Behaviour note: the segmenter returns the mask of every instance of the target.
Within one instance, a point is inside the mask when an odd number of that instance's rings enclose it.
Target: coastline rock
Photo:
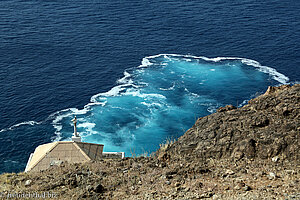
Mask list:
[[[40,172],[24,173],[8,173],[0,175],[0,193],[5,197],[13,191],[17,194],[26,194],[30,193],[51,195],[57,199],[127,199],[131,200],[140,199],[156,199],[160,200],[173,199],[222,199],[226,200],[237,199],[294,199],[299,197],[300,185],[300,157],[299,153],[300,143],[299,139],[300,129],[300,111],[299,107],[300,99],[300,85],[282,86],[270,89],[268,93],[251,100],[248,105],[237,109],[231,106],[220,108],[219,112],[198,119],[193,127],[176,141],[163,144],[156,154],[149,157],[139,157],[120,159],[112,159],[104,158],[98,161],[74,164],[66,163]]]
[[[265,94],[249,101],[249,104],[237,109],[233,106],[226,106],[218,109],[218,112],[198,119],[193,127],[190,129],[173,144],[169,146],[167,152],[178,152],[182,155],[188,155],[197,154],[205,158],[234,158],[236,161],[245,157],[249,159],[254,158],[259,158],[263,159],[272,158],[279,155],[290,160],[294,160],[300,157],[300,153],[297,149],[300,142],[299,138],[300,110],[300,85],[297,84],[293,86],[285,85],[277,87],[269,87]],[[183,151],[184,147],[193,146],[187,151]]]
[[[225,107],[221,107],[216,111],[219,112],[223,112],[237,109],[235,106],[231,105],[226,105]]]

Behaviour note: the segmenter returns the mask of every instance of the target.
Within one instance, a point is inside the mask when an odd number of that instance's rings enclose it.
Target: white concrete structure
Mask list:
[[[74,132],[72,137],[72,141],[61,141],[44,144],[39,146],[35,149],[34,153],[31,153],[26,166],[25,172],[32,171],[38,171],[47,169],[51,166],[55,165],[59,165],[63,162],[74,163],[81,163],[93,160],[101,160],[104,158],[124,158],[125,156],[124,152],[109,152],[103,153],[103,149],[104,145],[91,143],[81,142],[81,138],[78,133],[76,127],[77,120],[75,115],[73,120],[74,126]]]
[[[58,165],[62,162],[66,161],[69,163],[80,163],[89,161],[94,160],[101,160],[103,157],[102,152],[103,154],[103,146],[105,145],[100,144],[86,143],[82,142],[66,141],[60,141],[58,142],[49,143],[38,146],[35,150],[30,156],[26,167],[25,172],[32,171],[37,171],[44,170],[48,168],[53,165]]]
[[[103,158],[119,158],[124,159],[125,157],[125,152],[103,152],[102,154]]]

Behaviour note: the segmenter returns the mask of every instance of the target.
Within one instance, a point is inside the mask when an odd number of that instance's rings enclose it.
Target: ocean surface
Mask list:
[[[259,1],[251,0],[229,1],[221,0],[199,1],[178,1],[174,0],[140,1],[92,0],[78,1],[2,0],[0,6],[0,173],[23,171],[30,154],[38,145],[54,141],[70,140],[73,130],[71,119],[76,115],[78,119],[78,129],[84,141],[104,144],[104,151],[124,151],[127,156],[132,156],[151,153],[158,149],[160,144],[170,139],[176,139],[192,126],[197,118],[215,112],[218,107],[228,104],[242,106],[250,99],[264,92],[268,85],[293,84],[300,80],[300,11],[300,0],[282,0]]]

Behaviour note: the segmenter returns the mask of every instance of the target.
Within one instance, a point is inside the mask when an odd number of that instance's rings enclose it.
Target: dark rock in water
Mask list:
[[[217,113],[204,117],[198,119],[193,127],[189,130],[173,144],[169,148],[167,151],[175,151],[183,155],[197,154],[201,157],[206,158],[211,158],[232,157],[238,159],[245,157],[250,158],[271,158],[275,156],[280,155],[291,160],[294,160],[300,157],[298,149],[299,145],[300,121],[300,84],[292,86],[269,87],[265,94],[249,101],[249,104],[237,109],[233,106],[228,106],[219,108]]]

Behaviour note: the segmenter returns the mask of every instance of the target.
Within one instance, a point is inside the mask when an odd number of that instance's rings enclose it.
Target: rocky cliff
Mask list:
[[[231,157],[237,159],[244,157],[249,158],[258,158],[265,159],[280,156],[284,159],[295,160],[300,160],[300,150],[299,152],[300,143],[300,85],[289,86],[285,85],[278,87],[269,87],[265,94],[249,101],[249,104],[237,109],[233,106],[227,106],[218,109],[217,113],[203,117],[197,120],[194,126],[190,129],[171,146],[167,149],[170,153],[175,151],[180,154],[199,156],[203,158],[226,158]]]
[[[241,108],[236,108],[232,106],[228,106],[221,108],[214,114],[198,119],[193,127],[176,141],[163,144],[159,150],[153,156],[121,159],[104,159],[100,161],[80,164],[72,164],[64,163],[60,166],[54,166],[45,171],[14,174],[0,174],[0,199],[14,198],[33,199],[37,197],[52,199],[158,199],[300,199],[300,159],[299,155],[300,107],[300,85],[289,86],[270,87],[265,94],[249,101],[249,104]]]

